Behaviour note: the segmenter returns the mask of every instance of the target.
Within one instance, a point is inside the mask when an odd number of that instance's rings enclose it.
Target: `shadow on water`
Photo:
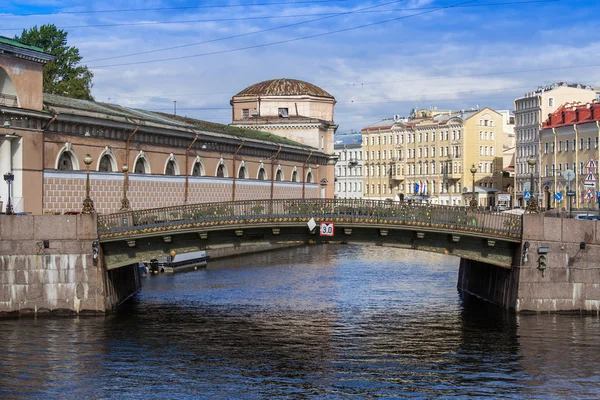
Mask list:
[[[600,393],[592,384],[593,368],[600,369],[600,358],[585,353],[599,344],[597,320],[563,316],[518,316],[474,298],[461,296],[456,292],[457,259],[412,251],[374,247],[324,247],[319,246],[213,262],[204,271],[146,278],[143,290],[108,317],[76,320],[21,320],[0,322],[0,353],[0,397],[121,398],[280,398],[415,397],[420,398],[507,397],[548,398],[568,390],[574,397]],[[574,367],[578,364],[586,365],[582,373]],[[542,376],[552,376],[551,382],[542,380]]]

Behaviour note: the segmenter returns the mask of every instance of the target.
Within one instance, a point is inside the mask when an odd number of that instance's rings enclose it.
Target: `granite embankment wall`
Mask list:
[[[96,217],[92,215],[63,215],[59,216],[0,216],[0,315],[54,313],[105,313],[140,288],[137,265],[106,272],[100,247],[97,261],[93,260],[94,244],[98,239]]]
[[[525,215],[523,223],[523,239],[519,252],[515,255],[512,269],[505,269],[467,260],[461,260],[458,284],[459,289],[519,312],[575,312],[600,314],[600,221],[593,221],[546,217],[542,215]],[[539,262],[543,254],[546,261],[545,267]]]

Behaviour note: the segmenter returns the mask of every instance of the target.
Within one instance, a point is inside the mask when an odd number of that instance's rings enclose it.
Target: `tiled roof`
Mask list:
[[[268,80],[254,84],[246,88],[233,97],[255,95],[260,96],[275,96],[298,95],[309,95],[319,97],[324,97],[334,99],[332,95],[315,85],[304,81],[293,79],[283,78],[279,79]]]
[[[543,122],[542,129],[549,129],[564,126],[571,126],[577,124],[581,124],[600,121],[600,104],[596,101],[585,104],[576,103],[576,104],[567,103],[562,105]]]

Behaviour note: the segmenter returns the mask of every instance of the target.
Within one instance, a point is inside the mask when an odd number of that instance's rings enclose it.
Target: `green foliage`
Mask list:
[[[91,93],[93,73],[84,65],[79,65],[82,59],[77,48],[72,46],[67,46],[67,32],[59,29],[53,24],[46,25],[36,26],[29,29],[24,29],[20,36],[15,35],[15,39],[23,43],[37,46],[43,49],[47,53],[54,54],[56,58],[44,66],[43,75],[43,82],[44,92],[84,100],[94,100]]]

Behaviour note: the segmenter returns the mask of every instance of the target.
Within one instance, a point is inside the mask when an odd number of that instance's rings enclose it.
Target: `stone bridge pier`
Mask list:
[[[600,221],[592,221],[545,217],[537,213],[523,216],[523,236],[521,244],[515,251],[512,268],[503,268],[461,258],[458,282],[458,289],[518,312],[575,312],[600,314]]]

